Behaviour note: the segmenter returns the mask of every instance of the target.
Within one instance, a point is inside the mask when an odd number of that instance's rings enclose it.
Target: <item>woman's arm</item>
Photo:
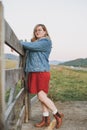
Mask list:
[[[29,50],[27,49],[34,51],[47,51],[49,47],[50,48],[52,45],[51,40],[50,40],[46,38],[42,39],[41,39],[37,41],[33,42],[21,42],[22,46],[23,45],[26,50]]]

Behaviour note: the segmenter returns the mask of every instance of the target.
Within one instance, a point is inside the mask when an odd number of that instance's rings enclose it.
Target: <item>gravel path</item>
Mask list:
[[[60,101],[56,102],[55,103],[59,111],[64,113],[64,117],[62,126],[58,129],[63,130],[87,130],[87,101],[79,101],[63,102],[58,102]],[[39,121],[40,121],[42,116],[41,112],[42,114],[40,103],[39,101],[37,102],[33,105],[31,109],[32,109],[31,112],[31,120],[30,118],[29,123],[25,124],[23,124],[22,129],[22,130],[56,130],[56,128],[54,128],[52,129],[52,126],[55,125],[55,121],[51,113],[50,112],[51,120],[52,121],[50,126],[49,127],[39,128],[34,127],[34,124]]]

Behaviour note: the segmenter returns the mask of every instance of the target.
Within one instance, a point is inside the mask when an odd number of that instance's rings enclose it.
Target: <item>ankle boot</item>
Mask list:
[[[59,113],[57,112],[54,116],[56,120],[56,128],[59,128],[62,124],[62,119],[64,116],[64,114],[63,113]]]
[[[42,121],[36,124],[35,123],[35,127],[38,127],[49,126],[50,122],[50,117],[49,116],[45,117],[43,115],[42,120]]]

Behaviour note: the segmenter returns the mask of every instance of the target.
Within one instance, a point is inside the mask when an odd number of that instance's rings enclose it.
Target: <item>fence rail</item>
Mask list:
[[[10,47],[16,51],[18,53],[23,56],[24,54],[23,48],[20,43],[20,42],[14,32],[9,25],[6,20],[4,20],[5,26],[5,43]]]
[[[23,72],[23,68],[25,59],[24,51],[23,48],[14,32],[4,18],[4,14],[2,2],[0,2],[0,130],[21,130],[22,124],[22,122],[28,122],[29,118],[29,112],[30,108],[29,101],[29,94],[27,93],[26,78],[25,79],[23,82],[22,78],[22,74],[26,74]],[[4,62],[5,62],[4,55],[4,43],[10,47],[18,53],[20,57],[20,60],[18,69],[6,70],[5,71]],[[5,103],[5,92],[9,87],[10,89],[10,95],[8,104]],[[17,83],[19,82],[20,79],[21,84],[21,88],[19,93],[15,96],[14,94],[17,87]]]

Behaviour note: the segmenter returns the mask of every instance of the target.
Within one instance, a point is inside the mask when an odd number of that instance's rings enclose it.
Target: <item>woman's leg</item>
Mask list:
[[[44,116],[49,116],[49,109],[42,101],[41,103],[43,115]]]
[[[54,115],[57,111],[57,108],[56,107],[51,99],[47,97],[47,95],[44,91],[40,91],[38,94],[38,99],[44,104],[45,104],[46,107],[44,107],[49,109],[53,112],[55,112]],[[43,108],[43,109],[44,109],[44,108]]]
[[[48,126],[50,123],[49,110],[45,105],[45,104],[40,101],[41,102],[42,110],[43,113],[41,122],[40,122],[34,125],[37,127],[39,127]]]
[[[44,102],[42,103],[46,105],[45,106],[51,110],[57,122],[56,127],[57,128],[59,128],[61,126],[62,122],[62,120],[63,114],[60,114],[57,109],[54,103],[51,99],[47,97],[47,95],[44,91],[40,91],[38,94],[38,97],[41,102]]]

